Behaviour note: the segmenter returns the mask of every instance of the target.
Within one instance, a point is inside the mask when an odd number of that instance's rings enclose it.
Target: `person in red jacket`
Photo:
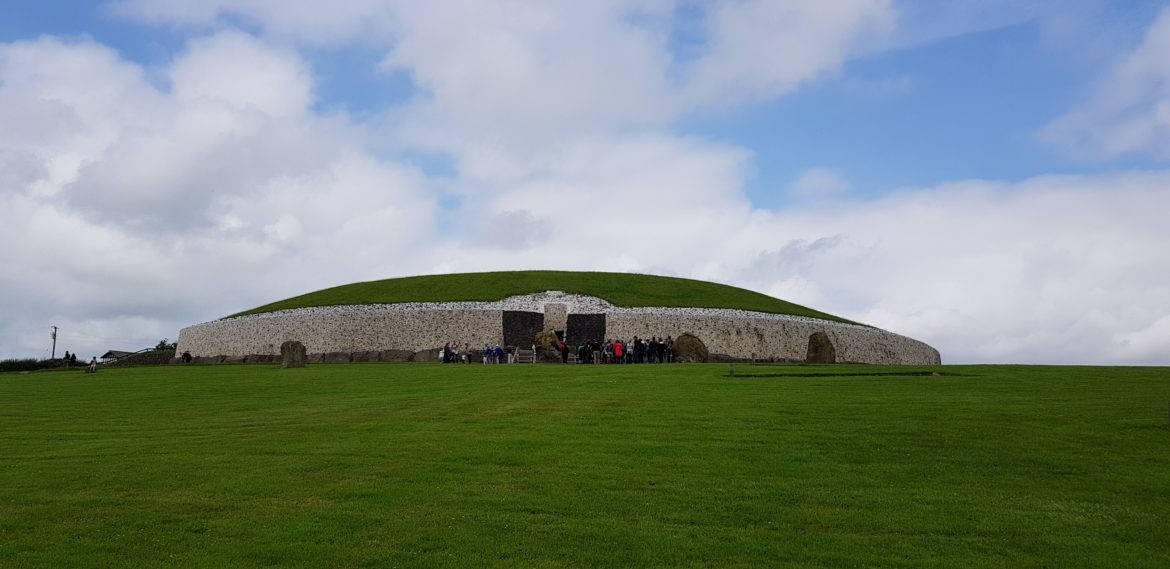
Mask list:
[[[613,349],[614,359],[615,363],[622,363],[624,354],[624,346],[621,340],[619,339],[613,343]]]

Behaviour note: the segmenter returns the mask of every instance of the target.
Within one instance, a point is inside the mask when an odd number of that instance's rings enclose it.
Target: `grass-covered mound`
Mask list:
[[[550,271],[510,271],[417,276],[348,284],[305,294],[238,313],[234,316],[271,312],[279,310],[322,306],[465,301],[497,301],[512,296],[555,290],[601,298],[617,306],[630,307],[685,307],[738,309],[817,318],[841,322],[848,320],[749,290],[710,282],[681,278],[624,273]]]

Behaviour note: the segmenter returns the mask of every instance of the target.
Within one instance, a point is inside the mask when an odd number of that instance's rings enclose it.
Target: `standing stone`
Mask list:
[[[707,362],[709,358],[709,353],[704,343],[695,335],[688,333],[684,333],[676,338],[673,345],[674,361],[679,362]]]
[[[543,328],[546,330],[563,331],[567,329],[568,313],[568,305],[563,303],[546,303],[544,307]]]
[[[827,334],[824,332],[814,332],[809,339],[808,349],[805,361],[807,363],[836,363],[836,357],[835,348]]]
[[[281,364],[282,368],[298,368],[305,367],[307,359],[305,346],[300,341],[286,341],[281,344]]]

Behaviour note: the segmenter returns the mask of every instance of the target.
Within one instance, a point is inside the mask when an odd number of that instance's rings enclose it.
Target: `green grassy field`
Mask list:
[[[843,322],[848,320],[752,291],[726,285],[689,279],[625,273],[551,271],[511,271],[418,276],[350,284],[309,293],[242,312],[233,316],[296,308],[337,305],[388,304],[411,302],[494,301],[512,296],[554,290],[599,297],[619,306],[693,307],[742,309],[771,313],[805,316]]]
[[[1170,368],[1019,367],[989,366],[924,368],[944,375],[912,375],[924,369],[845,366],[737,366],[737,372],[771,377],[727,378],[727,366],[442,366],[431,364],[349,364],[283,370],[273,366],[192,366],[0,375],[0,567],[762,567],[1170,567]]]

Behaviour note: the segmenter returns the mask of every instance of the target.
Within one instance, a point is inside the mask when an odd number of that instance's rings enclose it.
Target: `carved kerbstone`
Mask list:
[[[379,361],[384,362],[405,362],[410,360],[414,353],[413,351],[396,349],[388,349],[379,352]]]
[[[550,330],[546,330],[536,334],[533,341],[537,348],[537,357],[539,361],[548,362],[561,362],[561,357],[559,347],[559,341],[554,331]]]
[[[323,354],[323,363],[348,363],[352,361],[352,356],[350,352],[327,352]]]
[[[351,354],[351,362],[379,362],[380,351],[358,351]]]

